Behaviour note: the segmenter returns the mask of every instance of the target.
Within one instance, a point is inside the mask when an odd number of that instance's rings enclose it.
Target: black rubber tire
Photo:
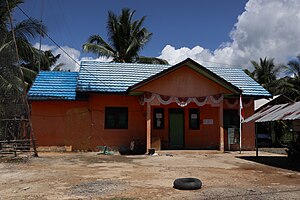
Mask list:
[[[184,190],[196,190],[201,188],[202,187],[202,183],[199,179],[195,178],[179,178],[174,181],[173,186],[175,189]]]

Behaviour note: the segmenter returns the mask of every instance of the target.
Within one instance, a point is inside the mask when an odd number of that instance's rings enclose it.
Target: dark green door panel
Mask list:
[[[181,109],[170,109],[169,112],[169,122],[170,140],[170,148],[173,149],[183,149],[184,147],[184,114],[183,109],[179,108]]]

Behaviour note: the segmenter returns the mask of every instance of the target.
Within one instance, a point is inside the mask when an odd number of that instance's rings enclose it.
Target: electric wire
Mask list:
[[[68,57],[75,63],[83,70],[87,72],[104,85],[106,86],[110,86],[109,85],[101,80],[87,69],[83,66],[76,60],[67,52],[53,39],[43,30],[41,30],[45,36],[46,36]],[[231,67],[241,68],[236,66],[238,66],[239,65],[234,65],[225,63],[221,63],[209,61],[202,60],[201,62],[208,63],[216,64],[220,65],[233,66]],[[24,10],[17,5],[18,9],[30,20],[34,23],[35,23]],[[138,72],[134,71],[132,71],[134,72],[127,75],[123,75],[123,77],[128,77],[136,74]],[[111,73],[118,71],[121,67],[120,65],[118,68],[117,66],[114,70],[110,70],[110,74]],[[134,64],[133,62],[132,64]],[[171,66],[170,64],[169,66]],[[162,68],[161,70],[163,70]]]
[[[56,42],[43,30],[40,31],[43,32],[44,35],[48,37],[51,41],[52,42],[64,53],[73,61],[78,65],[80,66],[80,64],[69,54]],[[37,22],[35,22],[31,19],[32,18],[28,16],[26,12],[17,5],[16,5],[21,12],[32,22],[35,23]]]

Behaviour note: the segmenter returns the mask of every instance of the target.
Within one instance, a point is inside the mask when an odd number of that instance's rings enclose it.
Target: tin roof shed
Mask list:
[[[295,120],[300,119],[300,102],[293,102],[295,103],[290,103],[275,105],[271,105],[264,108],[258,112],[244,120],[243,123],[252,122],[252,121],[257,122],[277,121],[282,120]]]

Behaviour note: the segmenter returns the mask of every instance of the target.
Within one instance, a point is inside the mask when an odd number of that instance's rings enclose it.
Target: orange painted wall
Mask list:
[[[218,149],[219,147],[220,136],[219,135],[219,124],[218,115],[219,107],[212,107],[208,105],[200,107],[200,108],[194,103],[190,103],[188,106],[184,107],[184,118],[185,118],[184,122],[185,128],[184,135],[185,149],[204,149],[209,148]],[[175,103],[165,106],[152,106],[152,113],[154,108],[159,108],[164,107],[164,129],[153,129],[153,123],[152,125],[152,137],[160,137],[162,144],[162,148],[168,148],[169,140],[170,142],[169,135],[169,108],[181,108]],[[193,130],[189,129],[189,108],[199,108],[200,110],[200,130]],[[203,125],[203,119],[213,119],[214,123],[213,125]],[[153,122],[153,117],[151,121]]]
[[[32,110],[31,112],[33,128],[36,140],[39,146],[57,146],[72,145],[74,149],[91,149],[89,137],[90,131],[90,115],[88,107],[88,101],[35,101],[31,103]]]
[[[135,90],[138,91],[146,91],[156,93],[163,95],[171,96],[184,97],[195,97],[208,96],[222,93],[225,94],[232,94],[232,92],[222,86],[200,74],[192,69],[185,66],[180,68],[145,85]]]
[[[72,145],[73,149],[96,150],[96,146],[108,146],[117,148],[120,146],[129,146],[130,141],[137,139],[145,142],[146,132],[146,111],[145,106],[140,105],[138,97],[133,96],[109,95],[91,95],[89,101],[36,101],[32,102],[32,121],[35,135],[38,145],[43,146],[57,146]],[[220,140],[219,131],[219,127],[220,123],[218,119],[219,107],[214,107],[207,105],[200,107],[200,130],[189,130],[189,108],[198,108],[197,104],[191,103],[184,108],[185,124],[185,149],[198,149],[211,148],[218,149]],[[128,129],[105,129],[104,124],[105,106],[128,107],[129,114],[128,119]],[[164,129],[153,129],[152,123],[152,137],[159,137],[162,143],[162,147],[168,148],[169,138],[169,108],[180,108],[176,103],[164,106]],[[243,134],[242,141],[244,150],[253,150],[255,146],[254,123],[243,124]],[[253,101],[249,107],[244,107],[246,118],[254,113],[254,106]],[[203,119],[213,119],[214,125],[207,125],[203,124]],[[225,130],[225,147],[227,147],[227,130]],[[224,102],[224,109],[229,109],[228,105]],[[152,113],[154,108],[163,106],[152,106]],[[234,109],[239,109],[237,105]],[[150,117],[153,118],[153,113]]]
[[[145,111],[143,106],[141,106],[138,100],[138,97],[131,96],[111,95],[91,95],[89,101],[35,101],[31,102],[32,108],[32,120],[34,131],[38,145],[43,146],[57,146],[72,145],[73,149],[96,150],[96,146],[102,146],[106,145],[110,147],[117,148],[121,146],[129,146],[130,142],[135,139],[139,139],[145,141],[146,133]],[[105,106],[128,107],[128,129],[104,129]]]
[[[140,105],[139,101],[139,97],[122,95],[92,95],[90,101],[92,116],[92,123],[91,142],[92,146],[105,145],[112,147],[118,148],[120,146],[124,146],[129,147],[130,142],[135,139],[145,141],[146,133],[146,111],[144,106]],[[128,129],[105,129],[105,106],[110,107],[128,107]]]

